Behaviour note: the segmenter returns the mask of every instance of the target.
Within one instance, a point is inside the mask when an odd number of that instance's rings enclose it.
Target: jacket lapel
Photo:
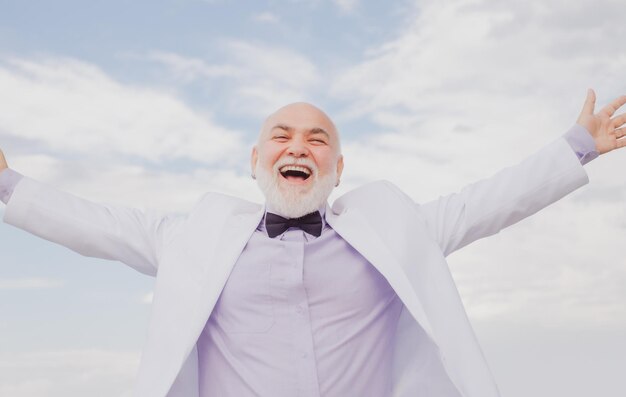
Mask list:
[[[203,287],[197,299],[199,303],[197,314],[198,318],[194,335],[199,336],[223,289],[234,266],[252,235],[258,226],[264,214],[265,206],[259,210],[251,213],[236,214],[232,219],[221,226],[217,246],[207,249],[204,253],[205,261],[213,265],[205,267],[203,274],[199,275]]]
[[[136,395],[166,396],[184,364],[189,357],[224,286],[234,265],[263,216],[265,207],[252,211],[224,217],[224,220],[211,223],[208,228],[204,226],[195,230],[199,235],[204,235],[206,240],[214,242],[208,246],[192,243],[187,247],[191,252],[186,253],[196,266],[187,266],[184,278],[180,270],[164,278],[161,289],[180,290],[184,287],[184,293],[170,294],[162,294],[160,300],[156,299],[153,303],[153,316],[150,327],[151,333],[148,337],[136,385]],[[171,323],[171,318],[179,318],[175,327]],[[187,309],[180,310],[181,306]]]
[[[258,226],[264,214],[265,208],[263,207],[258,211],[251,213],[237,214],[230,220],[219,227],[219,236],[216,236],[218,241],[217,245],[206,249],[203,253],[207,261],[215,265],[209,267],[205,267],[202,276],[202,285],[207,287],[204,291],[209,291],[219,294],[224,286],[233,267],[250,238]]]
[[[432,340],[432,328],[421,303],[404,272],[392,253],[380,237],[376,230],[372,228],[363,215],[356,209],[345,210],[338,214],[334,213],[332,209],[327,208],[326,215],[326,220],[331,227],[374,266],[387,280],[407,309]]]

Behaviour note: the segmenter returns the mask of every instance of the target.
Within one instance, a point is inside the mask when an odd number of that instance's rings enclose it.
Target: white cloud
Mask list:
[[[44,289],[59,288],[64,286],[64,281],[56,279],[40,278],[16,278],[12,279],[4,278],[0,278],[0,291],[5,290],[35,290]]]
[[[191,82],[199,78],[207,78],[236,77],[237,73],[237,69],[227,65],[208,65],[203,60],[195,58],[183,56],[177,54],[158,51],[154,51],[147,55],[147,59],[166,65],[175,76],[177,78],[183,82]]]
[[[280,22],[280,18],[277,14],[267,11],[256,14],[254,15],[253,16],[253,20],[257,21],[257,22],[273,24]]]
[[[379,127],[369,127],[379,132],[344,144],[346,155],[346,174],[358,182],[383,177],[394,180],[421,200],[459,188],[465,183],[491,174],[501,167],[514,163],[552,139],[556,138],[574,123],[588,86],[597,87],[599,106],[620,93],[618,71],[626,68],[626,57],[615,53],[626,30],[618,21],[626,6],[621,3],[608,1],[578,3],[574,8],[557,1],[540,3],[469,1],[461,0],[442,3],[434,1],[416,2],[413,21],[395,40],[369,50],[364,60],[343,70],[330,86],[334,97],[343,99],[347,105],[340,113],[340,120],[370,121]],[[624,156],[608,156],[588,167],[597,189],[618,188],[622,181],[609,171],[624,166]]]
[[[244,114],[262,118],[284,105],[291,102],[310,99],[315,93],[322,78],[315,63],[299,52],[283,47],[272,46],[262,42],[248,41],[232,39],[224,39],[219,42],[219,47],[224,51],[225,61],[218,63],[211,63],[195,58],[189,58],[179,54],[163,53],[149,53],[148,58],[160,62],[169,68],[185,82],[194,81],[198,84],[204,83],[209,85],[219,82],[228,86],[225,96],[220,101],[226,103],[225,110],[238,115]]]
[[[358,5],[359,4],[359,0],[333,0],[335,4],[339,7],[341,11],[346,12],[350,12],[354,10]]]
[[[0,116],[0,136],[11,167],[25,174],[94,201],[178,211],[187,210],[208,190],[215,190],[260,199],[247,171],[249,149],[241,141],[238,132],[216,125],[209,115],[195,112],[174,96],[148,88],[125,85],[113,80],[95,66],[75,60],[49,58],[43,61],[13,60],[0,67],[0,106],[3,110]],[[181,69],[194,67],[192,61],[169,56],[168,60],[173,63],[179,62]]]
[[[573,7],[561,2],[534,3],[473,1],[416,2],[414,22],[393,41],[369,50],[365,60],[344,70],[331,85],[333,95],[348,104],[341,114],[341,120],[368,120],[378,125],[379,133],[344,143],[346,166],[344,188],[381,178],[392,180],[421,202],[450,192],[516,162],[558,136],[574,123],[588,85],[597,88],[599,106],[621,93],[619,70],[626,69],[626,57],[614,51],[621,46],[626,29],[618,20],[626,9],[624,3],[586,1]],[[626,316],[626,295],[621,287],[626,279],[626,268],[619,249],[626,227],[622,220],[626,215],[626,183],[613,170],[626,168],[624,152],[607,155],[586,166],[592,183],[582,191],[508,231],[462,250],[451,258],[452,267],[472,318],[497,322],[506,318],[530,324],[617,324],[623,327]]]
[[[530,396],[541,397],[556,396],[583,397],[595,395],[602,396],[620,396],[624,394],[623,370],[626,366],[626,345],[624,341],[625,328],[589,327],[583,323],[565,327],[552,327],[548,325],[531,326],[504,318],[497,323],[493,322],[478,325],[478,329],[486,356],[503,396],[512,397],[525,397]]]
[[[621,46],[620,38],[626,31],[618,21],[616,6],[606,7],[588,0],[585,7],[568,7],[559,2],[523,3],[512,2],[501,6],[492,2],[476,1],[460,1],[440,2],[417,2],[414,22],[393,41],[372,49],[364,61],[347,69],[331,86],[334,94],[350,103],[347,115],[355,118],[365,117],[380,125],[380,129],[438,139],[457,139],[460,130],[477,142],[464,149],[495,152],[503,144],[521,144],[527,150],[572,124],[588,86],[594,86],[606,101],[620,92],[618,71],[626,67],[626,57],[615,55],[615,49]],[[568,24],[561,15],[565,10],[570,17],[588,21],[584,24]],[[616,28],[623,34],[615,35]]]
[[[626,327],[626,292],[622,287],[626,281],[626,271],[619,248],[625,229],[622,220],[625,214],[619,203],[608,203],[591,212],[574,199],[566,199],[506,231],[464,249],[451,257],[450,262],[471,316],[476,319],[497,322],[513,322],[560,328],[576,328],[612,326]],[[579,197],[585,191],[573,194]]]
[[[10,165],[24,174],[79,196],[96,202],[153,209],[164,211],[185,212],[189,211],[202,195],[209,191],[216,191],[260,202],[263,197],[247,171],[242,173],[230,167],[218,168],[201,168],[186,171],[160,170],[151,170],[142,166],[124,163],[95,162],[88,159],[66,159],[40,155],[20,155],[10,159]],[[248,160],[242,156],[236,158],[242,162]]]
[[[95,66],[84,62],[68,59],[49,58],[44,60],[9,59],[0,69],[0,106],[3,110],[0,116],[0,133],[21,139],[35,141],[51,150],[67,153],[89,154],[91,158],[118,156],[132,156],[151,161],[187,159],[207,164],[214,164],[228,159],[229,153],[240,146],[238,133],[214,124],[210,115],[195,112],[174,96],[149,88],[121,84],[108,76]]]
[[[139,352],[110,351],[94,349],[87,350],[48,351],[40,352],[3,352],[0,356],[0,395],[5,396],[34,397],[51,397],[55,396],[74,397],[84,396],[105,397],[130,397],[133,382],[139,361]]]

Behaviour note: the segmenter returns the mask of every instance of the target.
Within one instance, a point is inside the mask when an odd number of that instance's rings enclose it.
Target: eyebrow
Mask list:
[[[311,129],[306,132],[310,135],[315,134],[321,134],[326,135],[327,138],[330,139],[330,135],[327,131],[322,128],[319,127],[315,127]],[[293,131],[293,127],[283,124],[276,124],[276,125],[272,127],[272,130],[276,129],[280,129],[289,132]]]
[[[321,128],[317,127],[310,130],[309,129],[309,134],[321,134],[326,135],[327,138],[330,139],[330,136],[328,132]]]

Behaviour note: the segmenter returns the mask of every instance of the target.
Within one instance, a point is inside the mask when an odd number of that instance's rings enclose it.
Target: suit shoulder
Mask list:
[[[237,197],[231,195],[218,192],[206,192],[198,201],[192,212],[212,210],[229,211],[240,213],[251,213],[259,211],[262,207],[262,205]]]
[[[361,206],[387,208],[395,203],[402,204],[407,204],[415,205],[408,195],[397,186],[388,180],[380,180],[368,183],[352,190],[339,197],[333,204],[333,209],[340,212],[347,207]]]

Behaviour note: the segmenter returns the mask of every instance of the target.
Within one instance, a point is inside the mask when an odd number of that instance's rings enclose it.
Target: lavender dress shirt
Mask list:
[[[394,333],[402,306],[401,302],[384,277],[325,223],[321,236],[316,238],[298,229],[290,229],[275,238],[269,238],[262,221],[240,256],[198,342],[200,390],[200,397],[221,396],[275,396],[280,397],[309,396],[389,396],[391,392],[391,359]]]
[[[316,238],[298,229],[291,229],[272,239],[266,233],[263,220],[243,250],[197,343],[199,359],[199,397],[228,396],[240,397],[249,396],[293,397],[298,396],[389,396],[391,392],[391,366],[393,339],[402,304],[388,283],[373,266],[325,223],[321,235]],[[564,136],[583,165],[598,156],[593,139],[583,126],[575,125]],[[10,169],[0,172],[0,199],[6,204],[22,176]]]

